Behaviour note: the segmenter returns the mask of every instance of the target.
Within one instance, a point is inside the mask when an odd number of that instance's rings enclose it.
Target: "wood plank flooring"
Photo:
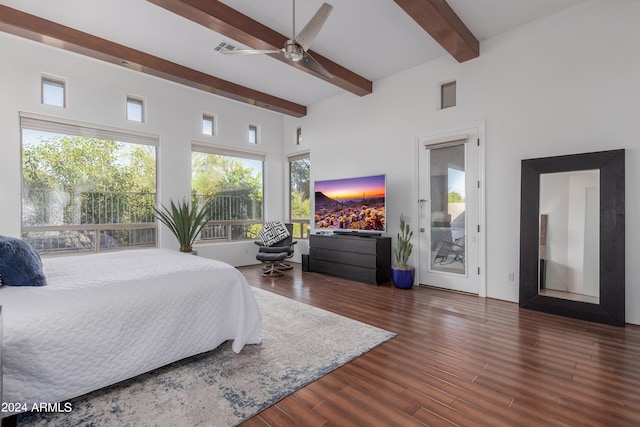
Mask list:
[[[597,324],[521,309],[514,303],[423,287],[402,291],[390,285],[373,286],[313,273],[301,272],[298,264],[280,278],[262,278],[260,266],[240,267],[251,285],[397,333],[397,337],[308,385],[243,423],[243,427],[262,426],[540,426],[640,426],[640,327],[633,325],[621,328]]]

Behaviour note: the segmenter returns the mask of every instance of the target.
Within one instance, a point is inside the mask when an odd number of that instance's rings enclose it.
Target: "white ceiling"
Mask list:
[[[0,0],[2,4],[180,64],[229,81],[307,106],[327,97],[340,93],[342,89],[264,55],[223,56],[213,50],[223,40],[244,47],[210,30],[144,0]],[[311,49],[371,81],[380,79],[439,57],[448,54],[392,0],[326,0],[335,7]],[[578,4],[586,0],[448,0],[449,4],[471,31],[481,42],[509,30]],[[287,36],[292,33],[292,0],[222,0],[225,4]],[[300,30],[322,4],[324,0],[296,0],[296,31]]]

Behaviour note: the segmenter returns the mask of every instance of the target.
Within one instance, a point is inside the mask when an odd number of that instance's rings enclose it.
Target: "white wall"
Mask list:
[[[482,43],[480,57],[462,64],[447,56],[375,83],[373,94],[361,98],[346,93],[311,106],[307,117],[300,120],[285,118],[285,136],[292,133],[295,126],[302,125],[304,145],[311,150],[312,180],[387,172],[388,184],[390,235],[396,235],[400,212],[414,212],[413,225],[415,230],[416,194],[414,155],[418,137],[444,129],[486,122],[486,195],[487,297],[518,301],[518,279],[509,282],[508,275],[519,270],[520,163],[522,159],[622,148],[626,149],[626,255],[626,316],[629,323],[640,323],[640,263],[636,262],[640,248],[640,224],[635,219],[640,208],[640,197],[635,188],[640,180],[640,141],[636,124],[640,115],[640,2],[631,0],[598,0],[585,3]],[[458,88],[458,107],[438,111],[438,83],[456,79]],[[285,152],[295,150],[285,137]]]
[[[266,220],[282,218],[284,200],[282,186],[284,175],[282,132],[282,115],[229,100],[110,64],[6,34],[0,32],[0,51],[3,55],[0,70],[0,174],[0,234],[19,237],[21,233],[20,156],[19,112],[23,111],[106,126],[158,135],[160,142],[158,153],[158,188],[160,201],[166,204],[172,198],[181,198],[190,194],[190,147],[192,140],[267,153],[265,180],[265,216]],[[254,242],[235,242],[227,244],[198,245],[197,249],[200,255],[223,260],[235,265],[256,264]],[[63,78],[68,81],[68,108],[60,108],[40,104],[40,80],[43,73]],[[127,95],[135,95],[146,99],[147,123],[141,124],[125,120],[125,103]],[[202,112],[216,113],[218,121],[218,137],[205,137],[201,131]],[[257,146],[246,141],[249,122],[260,125],[261,142]],[[178,248],[176,240],[163,225],[160,240],[160,247]]]
[[[570,194],[570,173],[541,174],[540,179],[540,200],[539,213],[547,216],[547,227],[546,256],[547,264],[545,270],[545,288],[562,291],[569,291],[570,286],[569,259],[570,250],[569,227],[570,212],[568,199]]]
[[[599,297],[599,226],[600,222],[599,195],[599,170],[589,170],[540,174],[540,214],[548,215],[545,286],[548,289],[564,291]]]

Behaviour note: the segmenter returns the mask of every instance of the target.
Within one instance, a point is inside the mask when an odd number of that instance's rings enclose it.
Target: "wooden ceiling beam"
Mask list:
[[[435,40],[460,63],[478,57],[480,52],[479,42],[445,0],[393,0],[413,19]]]
[[[254,49],[276,50],[282,48],[290,37],[281,34],[243,14],[217,0],[146,0],[157,5]],[[270,56],[309,74],[322,79],[343,89],[359,96],[363,96],[372,93],[372,82],[313,51],[309,50],[310,55],[328,71],[334,75],[333,79],[327,80],[291,61],[286,60],[282,54],[274,54]]]
[[[301,117],[307,114],[307,107],[261,92],[204,73],[128,47],[56,23],[0,4],[0,31],[31,39],[49,45],[78,53],[192,87],[227,98],[296,117]]]

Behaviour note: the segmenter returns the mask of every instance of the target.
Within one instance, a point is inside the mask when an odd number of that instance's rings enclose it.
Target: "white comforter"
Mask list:
[[[3,307],[4,327],[3,357],[4,369],[3,401],[16,403],[57,402],[81,395],[192,355],[211,350],[227,340],[233,340],[232,348],[237,353],[247,344],[260,343],[261,317],[258,306],[246,280],[238,270],[224,263],[164,249],[149,249],[43,259],[48,286],[42,287],[0,287],[0,303]]]

